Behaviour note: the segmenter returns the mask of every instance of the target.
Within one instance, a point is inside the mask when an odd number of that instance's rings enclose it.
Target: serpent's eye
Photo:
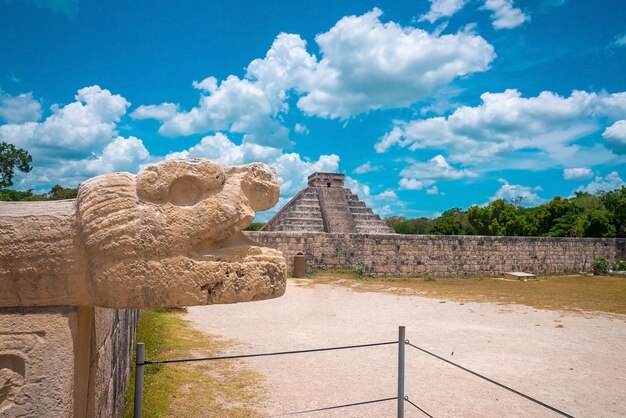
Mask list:
[[[174,180],[170,185],[167,200],[176,205],[181,206],[191,206],[199,202],[202,198],[205,191],[201,180],[196,177],[188,176],[184,176]]]

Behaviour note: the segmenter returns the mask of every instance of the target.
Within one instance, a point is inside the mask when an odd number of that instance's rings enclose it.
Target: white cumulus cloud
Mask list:
[[[316,64],[316,59],[306,51],[306,42],[297,35],[283,34],[278,35],[263,59],[256,59],[250,63],[244,79],[232,74],[220,82],[214,77],[210,76],[198,82],[193,82],[193,87],[201,91],[199,105],[188,111],[181,111],[178,105],[171,103],[138,107],[131,116],[137,119],[153,118],[163,122],[158,132],[167,136],[187,135],[217,131],[229,131],[235,133],[244,134],[244,141],[281,148],[289,145],[289,130],[281,124],[279,115],[289,110],[286,104],[287,92],[298,84],[304,71],[313,68]]]
[[[430,0],[431,5],[429,11],[425,14],[420,17],[419,21],[428,21],[432,23],[442,18],[449,17],[453,15],[463,8],[467,0]]]
[[[51,114],[40,121],[42,114],[40,103],[34,100],[30,93],[14,97],[7,102],[13,112],[2,116],[8,123],[0,126],[0,136],[3,140],[25,149],[33,156],[33,170],[29,173],[16,173],[15,186],[19,188],[42,187],[57,183],[67,186],[75,186],[85,179],[101,174],[116,171],[136,171],[140,165],[153,160],[141,139],[132,136],[124,137],[118,135],[117,126],[130,104],[125,98],[95,85],[78,90],[74,101],[68,104],[51,106]]]
[[[393,190],[389,189],[387,189],[375,196],[376,199],[381,200],[397,200],[398,198],[397,194]]]
[[[0,94],[0,118],[11,124],[18,124],[28,122],[37,122],[42,116],[42,111],[41,104],[33,98],[32,91],[14,96]]]
[[[251,143],[245,143],[238,145],[231,141],[227,136],[219,132],[214,135],[205,136],[199,143],[186,150],[171,153],[166,155],[165,159],[199,157],[219,161],[226,165],[239,165],[255,161],[271,161],[276,159],[282,154],[279,149]]]
[[[47,117],[41,122],[8,123],[0,126],[0,135],[4,140],[29,151],[37,161],[38,165],[57,164],[57,158],[78,159],[90,157],[95,150],[103,149],[111,140],[117,136],[116,126],[130,104],[126,99],[119,95],[114,95],[110,91],[95,85],[78,90],[75,101],[63,106],[55,105],[51,107],[52,114]]]
[[[404,107],[423,99],[438,88],[446,85],[456,78],[472,73],[486,71],[495,56],[493,47],[481,37],[471,32],[461,32],[450,35],[437,36],[420,29],[401,26],[393,22],[383,23],[380,19],[382,13],[378,8],[364,15],[344,17],[327,32],[316,37],[322,57],[315,69],[299,88],[306,94],[298,100],[298,107],[308,114],[324,117],[345,119],[357,114],[376,109]]]
[[[584,192],[594,194],[601,192],[606,192],[622,187],[626,185],[616,170],[603,177],[601,176],[594,177],[596,178],[586,186],[581,186],[576,189],[577,192]]]
[[[25,174],[18,173],[17,180],[16,186],[21,187],[39,185],[61,184],[65,186],[74,187],[86,179],[102,174],[120,171],[137,172],[140,166],[156,160],[149,153],[140,139],[132,136],[127,138],[119,136],[114,138],[106,145],[102,151],[81,159],[67,159],[59,158],[56,164],[51,164],[47,166],[34,165],[32,172]]]
[[[626,120],[621,120],[616,122],[612,125],[606,128],[602,135],[606,139],[607,145],[617,153],[622,154],[626,154]]]
[[[568,168],[564,169],[563,174],[563,178],[566,180],[576,180],[585,179],[589,178],[593,176],[593,172],[590,168],[584,167],[579,167],[577,168]]]
[[[399,182],[400,189],[407,190],[421,190],[426,187],[428,187],[434,184],[436,180],[418,180],[411,178],[401,178]]]
[[[583,91],[575,91],[567,98],[545,90],[536,97],[524,98],[518,90],[509,89],[499,93],[485,93],[481,95],[482,103],[476,106],[461,106],[448,116],[395,122],[393,128],[379,139],[375,146],[377,152],[384,152],[394,146],[407,147],[411,150],[424,149],[437,149],[447,151],[450,161],[474,165],[487,163],[489,168],[508,168],[535,169],[551,165],[570,166],[577,163],[588,165],[599,164],[614,159],[615,155],[599,142],[590,147],[576,144],[578,140],[599,131],[607,121],[626,119],[626,93],[590,93]],[[615,152],[619,152],[615,144],[607,140],[607,145]],[[610,136],[612,130],[604,136]]]
[[[521,9],[514,7],[513,0],[485,0],[484,4],[484,8],[492,12],[491,16],[492,24],[495,29],[511,29],[521,25],[526,21],[530,21],[530,16],[526,15]]]
[[[625,33],[615,37],[615,40],[613,44],[615,46],[622,47],[626,46],[626,33]]]
[[[296,123],[294,127],[294,131],[297,133],[304,135],[308,135],[310,133],[308,127],[299,123]]]
[[[287,101],[291,94],[298,98],[297,107],[307,114],[327,118],[345,119],[375,109],[402,108],[424,99],[437,90],[455,79],[472,73],[486,71],[495,57],[494,49],[485,39],[469,31],[446,35],[431,34],[423,30],[380,20],[382,13],[378,8],[359,16],[348,16],[341,19],[328,31],[317,35],[315,39],[319,47],[319,57],[308,52],[306,42],[297,34],[279,33],[265,57],[251,61],[243,78],[233,74],[221,81],[211,76],[192,84],[202,93],[198,105],[188,110],[181,110],[179,105],[169,102],[158,105],[139,106],[131,115],[137,119],[153,118],[162,122],[159,131],[163,135],[172,136],[225,131],[244,135],[244,141],[281,148],[289,145],[289,130],[283,125],[281,116],[290,111]],[[306,127],[296,126],[296,133],[306,133]]]
[[[370,161],[366,161],[366,162],[362,164],[352,171],[356,174],[363,174],[371,172],[380,171],[382,168],[382,166],[376,166],[372,165]]]
[[[454,180],[469,177],[478,177],[478,173],[464,169],[457,169],[450,165],[442,155],[438,155],[426,162],[415,162],[404,168],[400,173],[402,177],[422,180],[424,179],[441,180]]]
[[[491,12],[490,17],[492,22],[492,26],[496,29],[511,29],[517,27],[530,20],[530,16],[526,14],[519,8],[515,7],[513,0],[484,0],[480,8]],[[427,21],[433,23],[440,19],[451,17],[463,8],[469,2],[466,0],[430,0],[431,4],[429,11],[420,17],[419,21]]]
[[[435,195],[444,194],[442,193],[441,193],[436,185],[429,188],[426,191],[426,193],[429,195]]]
[[[532,191],[538,189],[527,186],[510,184],[506,179],[499,179],[499,182],[503,184],[489,200],[492,201],[499,199],[503,199],[509,201],[519,202],[519,204],[526,206],[541,204],[544,200],[537,194]]]

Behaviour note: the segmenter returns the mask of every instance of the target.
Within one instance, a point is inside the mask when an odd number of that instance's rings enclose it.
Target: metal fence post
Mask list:
[[[144,349],[144,343],[139,341],[136,345],[136,365],[135,376],[134,399],[134,418],[141,418],[142,416],[143,386],[144,380],[144,358],[145,354]]]
[[[399,326],[398,349],[398,388],[397,411],[397,418],[404,418],[404,407],[405,397],[404,392],[405,370],[405,326]]]

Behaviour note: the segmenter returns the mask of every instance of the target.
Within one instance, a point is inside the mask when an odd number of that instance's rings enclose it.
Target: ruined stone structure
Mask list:
[[[391,234],[396,232],[383,223],[378,215],[374,214],[350,189],[344,186],[344,174],[332,173],[314,173],[308,177],[308,187],[301,191],[288,203],[263,227],[262,231],[324,232],[341,234],[352,233],[368,233]]]
[[[281,250],[288,260],[293,260],[294,255],[300,252],[305,256],[306,272],[321,268],[361,269],[367,273],[385,276],[499,276],[508,271],[523,271],[536,274],[546,274],[591,272],[595,258],[604,258],[612,262],[618,259],[626,259],[626,239],[564,238],[460,236],[383,234],[344,234],[277,232],[245,232],[250,238],[262,245]]]
[[[81,417],[86,416],[119,416],[128,373],[129,356],[137,320],[136,308],[178,306],[249,301],[277,297],[285,292],[286,263],[278,250],[260,247],[242,234],[241,230],[253,221],[254,211],[270,209],[277,202],[279,189],[274,171],[262,163],[230,168],[202,159],[168,161],[146,167],[137,176],[127,173],[115,173],[94,178],[82,183],[76,200],[53,202],[0,203],[0,417],[27,416]]]

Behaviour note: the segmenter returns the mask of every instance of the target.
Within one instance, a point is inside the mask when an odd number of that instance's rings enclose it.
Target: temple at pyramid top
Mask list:
[[[344,184],[345,175],[337,173],[314,173],[308,177],[308,187],[301,191],[280,210],[261,230],[266,231],[320,232],[335,233],[371,233],[375,234],[388,233],[395,233],[393,229],[389,227],[348,188]]]

